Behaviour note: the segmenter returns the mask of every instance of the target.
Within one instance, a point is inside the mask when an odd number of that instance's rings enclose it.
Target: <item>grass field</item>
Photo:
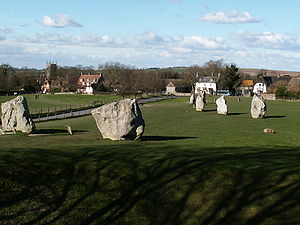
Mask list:
[[[205,112],[196,112],[185,103],[189,100],[183,98],[148,104],[141,107],[146,124],[146,130],[142,140],[134,142],[117,142],[102,140],[92,117],[88,116],[74,119],[38,123],[39,136],[16,135],[0,136],[0,224],[139,224],[156,225],[167,224],[173,225],[186,224],[281,224],[300,224],[300,106],[300,102],[271,101],[267,102],[268,110],[266,119],[252,119],[250,115],[250,99],[244,98],[239,102],[234,98],[228,99],[230,115],[226,116],[217,115],[214,102],[210,98]],[[265,134],[261,131],[265,128],[274,128],[278,134]],[[71,125],[76,134],[68,135],[65,129],[65,125]]]
[[[69,94],[66,94],[62,95],[40,95],[38,99],[35,99],[35,95],[23,95],[25,96],[31,113],[40,112],[41,108],[44,112],[48,110],[48,107],[50,111],[54,111],[54,109],[58,110],[76,106],[78,107],[81,105],[90,104],[95,101],[102,102],[108,102],[121,99],[122,98],[121,96],[113,95],[89,95]],[[10,100],[16,97],[17,96],[0,96],[0,103]]]

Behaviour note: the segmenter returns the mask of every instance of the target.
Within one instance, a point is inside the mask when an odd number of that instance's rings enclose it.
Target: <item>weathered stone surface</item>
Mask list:
[[[202,98],[205,105],[206,101],[206,92],[204,91],[200,91],[199,94]]]
[[[277,133],[277,131],[273,129],[269,128],[266,128],[262,131],[265,133]]]
[[[197,95],[196,100],[196,111],[203,111],[205,105],[203,97],[201,95]]]
[[[226,97],[222,96],[216,100],[217,108],[217,113],[223,115],[227,115],[228,113],[228,109],[225,98]]]
[[[95,120],[99,130],[103,137],[103,138],[107,138],[113,140],[124,140],[126,139],[131,140],[135,140],[141,137],[144,131],[145,124],[142,115],[141,111],[135,99],[128,99],[104,105],[95,109],[91,112]]]
[[[66,128],[68,133],[72,135],[73,135],[72,129],[71,126],[67,125]]]
[[[260,118],[264,117],[264,116],[266,113],[267,108],[265,102],[259,97],[255,95],[252,100],[251,105],[251,114],[252,118]]]
[[[30,115],[26,99],[22,96],[21,96],[16,97],[16,98],[1,104],[2,116],[1,118],[2,122],[2,128],[1,128],[4,133],[6,132],[15,131],[20,131],[26,133],[30,133],[34,131],[35,130],[35,126],[31,118],[30,119]]]
[[[191,94],[189,102],[190,106],[191,105],[195,103],[195,95],[193,94]]]

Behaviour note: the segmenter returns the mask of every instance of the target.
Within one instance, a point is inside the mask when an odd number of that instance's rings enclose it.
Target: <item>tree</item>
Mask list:
[[[234,64],[229,64],[231,65],[226,65],[225,68],[221,71],[220,76],[217,82],[218,89],[227,89],[231,91],[235,91],[236,86],[239,84],[240,80],[240,76],[238,72],[238,67]]]
[[[204,76],[211,76],[216,79],[218,79],[219,74],[220,74],[226,65],[225,65],[223,60],[221,59],[219,60],[211,60],[203,64],[202,69],[201,77]]]
[[[181,76],[182,79],[186,85],[190,86],[190,87],[192,91],[195,90],[195,83],[198,82],[199,78],[200,78],[200,74],[204,73],[203,72],[203,68],[198,65],[193,65],[189,67],[186,72],[184,72]]]
[[[212,77],[217,80],[219,76],[225,65],[224,64],[223,60],[217,60],[215,61],[211,60],[201,65],[203,66],[196,65],[192,65],[192,66],[188,68],[187,72],[185,72],[182,76],[182,78],[186,84],[190,86],[193,91],[195,88],[195,83],[198,82],[201,77],[211,76]]]
[[[10,90],[9,85],[8,87],[9,83],[9,77],[11,73],[12,75],[13,70],[11,66],[8,64],[3,64],[1,65],[0,66],[0,90],[5,92],[9,92]]]
[[[267,70],[263,69],[261,69],[256,75],[256,80],[266,75],[267,75]]]
[[[102,71],[104,75],[104,85],[109,89],[123,95],[129,91],[130,90],[129,86],[129,80],[131,79],[130,77],[133,72],[135,68],[134,67],[119,63],[120,62],[107,62],[107,63],[99,65],[98,69]]]

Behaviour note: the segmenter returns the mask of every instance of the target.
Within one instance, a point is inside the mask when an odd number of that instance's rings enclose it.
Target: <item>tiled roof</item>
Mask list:
[[[250,87],[254,86],[254,80],[243,80],[242,82],[242,86],[246,87]]]
[[[103,76],[100,74],[98,75],[82,75],[78,78],[80,79],[84,79],[87,80],[85,79],[95,80],[93,79],[98,80]]]
[[[202,77],[199,79],[199,83],[215,83],[214,79],[211,77]]]

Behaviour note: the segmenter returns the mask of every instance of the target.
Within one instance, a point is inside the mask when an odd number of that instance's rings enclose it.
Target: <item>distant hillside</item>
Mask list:
[[[267,76],[282,76],[286,75],[293,76],[300,76],[300,71],[294,71],[276,70],[265,69],[247,68],[239,68],[239,72],[251,75],[252,76],[254,76],[262,72],[266,73]],[[182,66],[183,67],[177,66],[179,67],[160,68],[164,70],[168,69],[168,70],[172,69],[173,71],[180,72],[184,72],[188,70],[189,68],[190,67],[186,67]]]
[[[240,72],[251,75],[251,76],[255,76],[257,74],[263,72],[267,74],[265,75],[272,76],[282,76],[286,75],[293,76],[299,76],[300,74],[300,72],[294,71],[275,70],[262,69],[246,68],[245,68],[240,68],[239,71]]]

